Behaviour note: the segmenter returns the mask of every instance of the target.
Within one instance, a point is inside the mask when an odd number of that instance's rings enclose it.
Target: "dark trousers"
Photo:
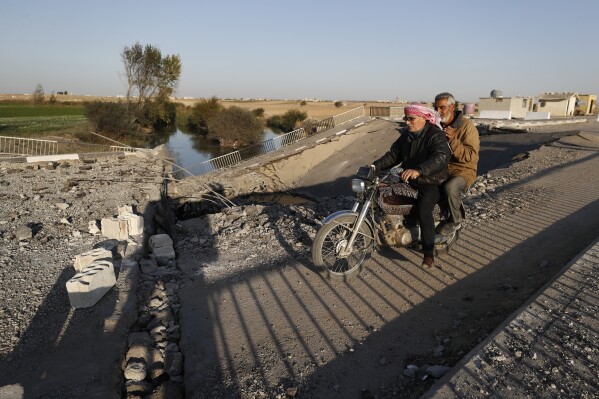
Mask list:
[[[434,252],[435,228],[433,214],[433,208],[440,198],[440,187],[435,185],[422,185],[418,187],[418,195],[416,203],[417,214],[421,228],[421,237],[422,247],[424,255],[432,256]]]

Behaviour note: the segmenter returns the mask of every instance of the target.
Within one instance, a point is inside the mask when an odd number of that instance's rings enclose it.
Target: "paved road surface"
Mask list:
[[[305,194],[316,197],[343,195],[351,195],[350,183],[359,167],[370,164],[384,154],[398,137],[400,124],[383,120],[376,120],[369,123],[365,128],[371,133],[346,148],[315,167],[304,178],[296,191]],[[577,125],[565,125],[546,129],[537,128],[538,132],[494,134],[481,136],[481,146],[478,170],[479,175],[509,164],[514,156],[537,148],[543,144],[554,141],[563,136],[577,134]],[[587,129],[595,129],[594,125],[585,124]]]
[[[288,258],[280,260],[286,266],[266,265],[219,281],[205,281],[200,276],[187,284],[181,293],[182,313],[182,347],[186,355],[185,372],[188,397],[229,397],[263,389],[299,388],[300,397],[325,398],[358,397],[364,389],[385,398],[400,393],[402,397],[415,397],[421,393],[397,384],[406,365],[457,362],[477,340],[481,340],[599,235],[599,156],[596,151],[576,150],[582,158],[549,168],[538,168],[531,178],[504,188],[511,196],[536,195],[540,201],[497,220],[490,220],[464,232],[452,253],[439,256],[439,267],[424,271],[420,266],[420,254],[404,250],[388,250],[374,254],[365,271],[355,280],[345,283],[324,281],[312,269],[310,261],[297,255],[290,242],[272,243],[288,246]],[[370,155],[353,149],[352,156],[336,156],[328,160],[342,170],[341,159],[350,159],[359,165]],[[199,260],[182,258],[181,267],[191,269]],[[440,356],[431,355],[442,341],[444,347]]]

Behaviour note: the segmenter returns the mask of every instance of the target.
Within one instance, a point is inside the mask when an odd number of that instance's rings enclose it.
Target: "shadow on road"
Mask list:
[[[562,174],[568,169],[587,170],[597,167],[597,152],[582,159],[551,168],[505,188],[536,184],[560,195],[548,195],[542,206],[511,214],[463,232],[461,239],[450,253],[439,257],[439,267],[429,271],[420,268],[420,254],[404,250],[387,250],[373,256],[364,272],[354,280],[343,283],[327,281],[315,272],[306,249],[310,243],[297,247],[298,236],[288,236],[283,230],[275,231],[276,244],[285,249],[286,255],[278,260],[213,281],[206,281],[199,274],[186,285],[183,311],[188,324],[184,328],[187,395],[193,398],[248,397],[261,391],[267,398],[293,391],[311,398],[356,397],[370,393],[382,396],[418,397],[432,381],[411,380],[402,373],[408,363],[419,365],[453,365],[556,273],[566,263],[599,235],[599,184],[593,176],[564,183]],[[299,218],[291,230],[299,232],[302,228]],[[189,259],[189,265],[200,263],[202,259]]]

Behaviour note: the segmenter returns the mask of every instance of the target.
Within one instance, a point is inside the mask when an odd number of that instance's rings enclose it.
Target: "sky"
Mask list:
[[[105,96],[124,95],[126,87],[121,52],[137,42],[157,46],[164,55],[180,55],[182,70],[176,97],[193,97],[293,99],[315,98],[333,100],[431,101],[438,92],[450,91],[458,101],[473,102],[497,89],[505,96],[535,96],[543,92],[573,92],[599,94],[599,0],[514,0],[430,1],[276,0],[215,0],[209,1],[101,0],[0,0],[0,94],[31,94],[40,83],[47,94],[65,90],[72,94]]]

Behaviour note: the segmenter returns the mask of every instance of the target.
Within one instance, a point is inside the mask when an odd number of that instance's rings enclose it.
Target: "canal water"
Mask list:
[[[235,148],[227,147],[222,147],[212,141],[191,133],[183,131],[177,127],[174,131],[162,133],[156,140],[151,143],[152,148],[161,144],[165,144],[168,149],[175,158],[175,163],[181,167],[186,168],[222,155],[235,151]],[[262,142],[279,136],[271,130],[267,128],[263,130],[263,135]]]

